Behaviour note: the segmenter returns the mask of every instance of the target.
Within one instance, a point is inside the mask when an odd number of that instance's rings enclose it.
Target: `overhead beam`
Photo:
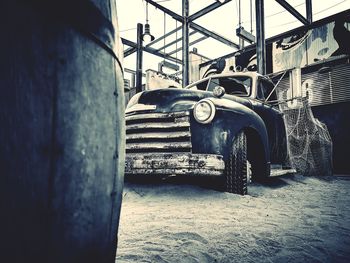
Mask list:
[[[206,36],[216,39],[216,40],[234,48],[239,49],[239,45],[224,37],[201,26],[193,22],[188,21],[189,27]],[[182,23],[185,21],[183,17],[155,2],[152,0],[145,0],[145,1],[164,12],[172,17],[176,20]],[[158,38],[142,48],[147,52],[152,53],[158,56],[163,52],[158,51],[158,53],[154,53],[157,49],[152,49],[150,46],[160,41],[166,37],[169,36],[182,28],[182,25],[164,35]],[[215,6],[212,4],[200,11],[192,15],[192,18],[196,19],[204,15],[210,11],[210,6]],[[124,58],[136,52],[136,47],[131,47],[124,51]],[[222,5],[231,1],[232,0],[227,0],[226,2],[219,4]],[[176,59],[175,57],[170,59]]]
[[[181,36],[180,38],[173,40],[175,41],[169,42],[169,43],[165,45],[160,48],[159,48],[156,50],[160,51],[177,43],[177,42],[182,41],[183,38]],[[189,35],[190,36],[195,34],[198,33],[198,32],[194,30],[195,31],[190,32]]]
[[[181,26],[178,27],[172,30],[160,37],[154,40],[145,46],[148,47],[149,47],[157,43],[167,37],[178,31],[183,27]],[[134,48],[128,48],[128,49],[124,51],[124,57],[126,57],[136,52],[136,49]]]
[[[144,0],[147,2],[157,8],[169,15],[176,20],[180,22],[183,22],[183,17],[174,12],[167,8],[166,8],[163,6],[152,0]]]
[[[200,38],[189,43],[188,46],[191,46],[208,38],[208,36],[204,36],[200,37]],[[179,48],[175,50],[168,53],[166,54],[171,55],[178,52],[182,50],[182,47],[179,47]],[[210,60],[209,57],[208,60]]]
[[[173,57],[168,54],[164,54],[163,52],[158,51],[155,49],[151,47],[144,46],[142,47],[143,51],[144,51],[154,55],[158,56],[162,58],[165,58],[169,60],[177,63],[182,64],[182,60],[178,59]],[[137,43],[134,42],[126,39],[124,38],[122,38],[122,43],[131,47],[136,48],[137,48]]]
[[[147,45],[145,46],[151,46],[157,43],[167,37],[173,34],[178,31],[183,27],[181,26],[180,26],[176,28],[161,36],[153,41]]]
[[[138,50],[135,48],[129,48],[125,50],[124,53],[124,58],[136,52]]]
[[[229,46],[239,49],[239,45],[224,37],[203,27],[193,22],[190,22],[190,28],[191,28],[201,33],[206,36],[211,37],[215,39],[220,42],[221,42]]]
[[[131,74],[136,75],[136,71],[128,68],[124,68],[124,71],[127,73]],[[142,76],[144,77],[147,75],[144,73],[142,73]]]
[[[195,13],[190,16],[189,17],[189,21],[193,21],[199,18],[216,9],[226,4],[232,0],[226,0],[226,1],[222,3],[218,2],[213,3],[202,9]]]
[[[239,50],[239,45],[224,37],[201,26],[193,22],[190,22],[189,25],[192,29],[202,34],[215,39],[218,41],[235,48]],[[181,26],[156,39],[147,45],[145,46],[148,47],[160,41],[166,37],[169,36],[182,28]],[[136,52],[136,48],[130,48],[124,51],[124,57],[126,57]]]
[[[305,25],[309,25],[311,23],[306,19],[305,19],[303,15],[302,15],[292,6],[287,2],[284,0],[274,0],[277,2],[282,6],[295,17],[301,22]]]
[[[158,70],[159,72],[163,72],[163,67],[165,67],[169,69],[171,69],[175,71],[178,71],[180,67],[179,66],[178,64],[174,64],[164,60],[159,63],[158,64]]]

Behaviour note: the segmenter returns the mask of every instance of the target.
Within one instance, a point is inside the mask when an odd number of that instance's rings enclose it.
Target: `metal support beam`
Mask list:
[[[169,54],[165,54],[158,49],[151,48],[151,46],[174,33],[182,28],[183,32],[182,42],[184,47],[184,41],[189,47],[189,35],[193,34],[195,33],[188,33],[188,28],[191,28],[196,31],[208,37],[214,38],[216,40],[234,48],[239,49],[239,45],[224,37],[201,26],[195,23],[190,21],[190,17],[193,20],[198,18],[219,7],[231,1],[232,0],[228,0],[220,4],[218,2],[208,6],[189,17],[189,13],[187,9],[187,16],[181,16],[152,0],[145,0],[145,1],[169,15],[176,20],[181,22],[183,25],[177,28],[158,38],[147,45],[142,47],[142,50],[160,57],[164,58],[164,57],[174,62],[181,63],[184,62],[176,58],[169,56],[174,53]],[[133,42],[126,39],[122,39],[123,43],[131,47],[124,51],[124,58],[134,53],[137,49],[137,45]],[[188,48],[183,49],[183,55],[185,51],[189,55]],[[183,0],[183,4],[187,1],[187,8],[189,0]],[[191,43],[192,44],[200,42],[197,40]],[[187,29],[187,35],[186,32],[186,27]],[[204,38],[200,38],[203,40]]]
[[[180,22],[183,22],[183,17],[182,17],[174,12],[164,7],[156,2],[155,2],[152,0],[144,0],[147,2],[157,8],[169,15],[176,20]]]
[[[243,44],[245,40],[246,41],[250,43],[254,43],[255,41],[255,36],[250,33],[247,31],[242,27],[238,27],[236,30],[236,34],[240,39],[240,46],[241,44],[241,40],[243,40]]]
[[[189,23],[188,19],[189,15],[189,0],[182,0],[182,15],[183,19],[182,30],[182,50],[183,72],[182,76],[183,80],[182,84],[184,88],[186,86],[189,84]]]
[[[210,31],[207,29],[193,22],[190,22],[190,28],[191,28],[209,37],[216,39],[216,40],[234,48],[239,49],[239,44],[237,44],[226,38],[214,32]]]
[[[142,41],[143,29],[143,25],[140,23],[138,23],[137,26],[137,47],[136,66],[136,93],[141,92],[142,90],[142,74],[143,54]]]
[[[189,21],[193,21],[216,9],[219,7],[224,5],[231,1],[232,0],[228,0],[222,3],[218,2],[215,2],[202,9],[197,12],[193,14],[189,17]]]
[[[183,38],[181,36],[180,38],[173,40],[175,41],[169,42],[169,43],[165,45],[160,48],[156,49],[159,51],[160,51],[175,44],[180,41],[182,41]],[[193,35],[197,33],[197,31],[193,31],[189,33],[189,36]]]
[[[306,0],[306,16],[309,23],[312,23],[313,19],[312,8],[312,0]]]
[[[245,43],[243,38],[239,38],[239,43],[240,49],[243,49],[245,45],[244,46]]]
[[[201,26],[193,22],[192,22],[188,19],[187,23],[189,24],[189,27],[209,37],[211,37],[217,40],[218,41],[235,48],[239,50],[239,45],[224,37],[219,35],[219,34],[212,32]],[[185,22],[183,17],[164,7],[156,2],[155,2],[151,0],[145,0],[145,1],[164,12],[172,17],[176,20],[181,22],[181,23]],[[159,38],[158,38],[147,45],[145,47],[149,47],[163,39],[179,30],[181,28],[183,28],[183,26],[175,29],[169,32],[163,36]],[[193,20],[200,17],[204,15],[210,11],[208,6],[208,7],[203,9],[201,13],[196,13],[191,16]],[[124,57],[126,57],[136,52],[136,48],[130,48],[124,51]],[[231,1],[232,0],[228,0],[225,2],[219,5],[223,5]],[[219,7],[218,5],[216,8]],[[195,15],[194,17],[192,16]]]
[[[157,43],[167,37],[175,33],[181,29],[182,27],[180,26],[170,31],[162,36],[161,36],[153,41],[147,45],[146,46],[148,47],[153,45]]]
[[[201,26],[193,22],[188,23],[192,29],[202,34],[215,39],[218,41],[235,48],[239,50],[239,45],[224,37]],[[169,36],[182,28],[182,26],[179,27],[156,39],[147,45],[145,47],[149,47],[165,38],[165,37]],[[124,53],[124,57],[126,57],[136,52],[136,48],[128,48]]]
[[[164,60],[159,63],[158,64],[158,70],[159,72],[163,72],[163,67],[165,67],[169,69],[171,69],[175,71],[179,71],[180,68],[179,65],[171,63],[167,61]]]
[[[167,54],[165,54],[162,52],[158,51],[155,49],[150,47],[144,46],[142,47],[143,51],[144,51],[149,53],[160,57],[164,59],[165,58],[169,60],[177,63],[182,64],[182,60],[172,57]],[[122,38],[122,43],[131,47],[136,48],[137,48],[137,43],[131,41],[126,39]]]
[[[305,19],[303,15],[302,15],[292,6],[287,2],[284,0],[274,0],[277,2],[281,5],[289,12],[301,22],[305,25],[311,24],[310,23],[307,19]]]
[[[133,70],[128,68],[124,68],[124,71],[127,73],[136,75],[136,71]],[[144,73],[141,74],[143,75],[141,76],[146,77],[146,74]]]
[[[178,27],[170,31],[164,35],[154,40],[148,44],[147,43],[146,47],[150,47],[155,44],[167,37],[173,34],[178,31],[183,27],[181,26]],[[128,49],[124,51],[124,57],[126,57],[136,52],[136,48],[128,48]]]
[[[257,0],[255,1],[256,13],[256,39],[257,39],[256,43],[257,65],[257,72],[263,75],[267,74],[266,73],[266,55],[265,36],[264,15],[264,0]]]
[[[124,58],[136,52],[136,48],[129,48],[125,50],[124,53]]]
[[[239,29],[243,30],[242,23],[242,15],[241,0],[238,0],[238,17]],[[239,36],[239,49],[243,49],[244,47],[244,39],[240,36],[237,34],[237,29],[236,32],[237,36]]]
[[[208,36],[204,36],[200,37],[200,38],[189,43],[188,46],[189,47],[208,38]],[[182,47],[179,47],[179,48],[172,51],[166,54],[171,55],[178,52],[182,50]]]

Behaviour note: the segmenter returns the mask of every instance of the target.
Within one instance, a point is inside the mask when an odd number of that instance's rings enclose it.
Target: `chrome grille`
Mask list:
[[[151,153],[162,152],[166,153],[177,152],[191,152],[192,147],[191,140],[189,112],[162,113],[138,113],[126,116],[126,153]]]

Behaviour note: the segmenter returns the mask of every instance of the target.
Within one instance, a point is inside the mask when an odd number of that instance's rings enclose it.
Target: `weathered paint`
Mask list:
[[[167,153],[153,153],[151,154],[127,154],[126,161],[126,168],[125,172],[127,175],[138,174],[146,174],[169,175],[191,175],[214,176],[219,176],[223,174],[224,168],[224,162],[222,156],[218,155],[182,153],[175,153],[171,154]]]
[[[159,142],[150,142],[146,143],[145,142],[141,143],[127,143],[126,148],[126,150],[135,150],[142,149],[147,150],[166,149],[176,149],[180,148],[181,149],[186,148],[190,149],[192,147],[190,142],[163,142],[165,143]]]
[[[126,136],[126,140],[131,140],[150,139],[174,139],[179,138],[177,139],[184,138],[188,138],[191,136],[190,131],[184,131],[186,132],[180,131],[174,131],[170,132],[153,132],[145,133],[127,134]]]
[[[144,129],[161,128],[174,128],[185,127],[189,127],[189,123],[185,122],[181,122],[177,123],[147,123],[135,124],[131,124],[127,126],[127,131],[132,130]]]
[[[188,112],[184,112],[182,113],[147,113],[143,114],[131,115],[126,116],[125,120],[127,121],[140,120],[144,121],[146,119],[151,119],[168,118],[180,116],[188,116],[189,114]],[[146,108],[145,110],[147,110]]]

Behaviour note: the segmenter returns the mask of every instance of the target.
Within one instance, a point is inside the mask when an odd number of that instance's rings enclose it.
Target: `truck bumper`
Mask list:
[[[225,164],[221,155],[205,154],[179,153],[157,153],[147,154],[140,153],[136,154],[126,154],[126,158],[125,175],[183,175],[206,176],[219,176],[223,175]]]

